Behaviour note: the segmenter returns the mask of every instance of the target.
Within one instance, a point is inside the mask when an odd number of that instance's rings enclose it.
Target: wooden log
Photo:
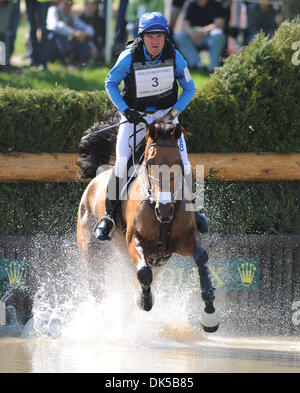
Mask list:
[[[69,154],[61,153],[53,154],[45,153],[41,154],[17,153],[11,156],[3,154],[0,154],[0,182],[12,182],[16,181],[27,182],[27,181],[34,182],[65,182],[77,180],[77,175],[79,171],[79,168],[76,164],[76,159],[78,158],[78,154],[67,153]]]
[[[204,173],[205,179],[210,173],[220,180],[245,181],[267,181],[296,180],[300,180],[300,154],[260,153],[262,154],[252,153],[203,153],[201,154],[190,154],[189,157],[194,168],[197,165],[204,165]]]
[[[212,175],[216,178],[221,180],[242,181],[255,181],[259,180],[264,181],[300,180],[300,154],[257,153],[202,153],[200,154],[190,154],[189,157],[195,172],[198,166],[204,165],[204,176]],[[78,157],[77,153],[61,153],[53,154],[45,153],[41,154],[17,153],[13,155],[0,154],[0,182],[28,181],[37,182],[70,182],[78,180],[79,167],[75,164]]]

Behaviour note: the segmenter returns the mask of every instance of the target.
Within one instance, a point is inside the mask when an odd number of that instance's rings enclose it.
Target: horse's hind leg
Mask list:
[[[141,290],[138,295],[137,303],[140,308],[145,311],[150,311],[152,308],[154,302],[154,298],[151,289],[151,284],[153,279],[153,275],[152,270],[147,264],[144,257],[143,250],[141,246],[140,242],[137,237],[133,237],[130,243],[128,248],[130,256],[137,268],[137,277],[141,286]]]
[[[215,296],[210,276],[209,269],[207,265],[208,259],[208,255],[205,249],[202,248],[199,241],[196,241],[196,245],[193,251],[193,257],[198,268],[198,272],[200,280],[200,284],[202,292],[202,298],[205,304],[205,307],[202,313],[201,317],[202,321],[201,321],[204,331],[209,332],[214,332],[218,329],[219,325],[219,317],[217,311],[215,310],[214,303]],[[198,240],[198,235],[196,235],[197,239]]]
[[[104,273],[103,260],[101,260],[99,246],[100,248],[99,241],[94,237],[93,232],[94,222],[82,203],[80,206],[80,213],[77,224],[77,242],[82,254],[82,259],[85,266],[86,276],[89,286],[91,292],[94,297],[98,300],[102,299],[102,295],[104,286]]]

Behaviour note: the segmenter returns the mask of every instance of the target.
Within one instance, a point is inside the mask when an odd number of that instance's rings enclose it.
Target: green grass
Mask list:
[[[58,62],[49,65],[47,70],[40,71],[35,67],[21,67],[12,72],[0,72],[0,87],[4,88],[7,86],[17,88],[46,89],[53,89],[60,86],[74,90],[84,90],[91,91],[104,89],[104,84],[105,78],[109,70],[109,68],[105,66],[92,67],[88,66],[72,71],[70,71],[64,66]]]
[[[8,86],[16,88],[47,89],[53,89],[60,86],[78,91],[83,90],[89,91],[102,90],[104,89],[104,82],[109,69],[110,68],[104,65],[100,66],[83,66],[82,68],[70,71],[64,66],[58,62],[49,64],[47,70],[40,71],[35,67],[20,67],[16,70],[8,72],[0,72],[0,87],[4,88]],[[197,88],[201,88],[207,81],[207,77],[196,73],[191,73]]]
[[[48,69],[42,71],[35,67],[31,67],[25,66],[26,42],[28,35],[28,26],[23,14],[17,33],[15,45],[15,50],[13,54],[14,60],[14,64],[17,60],[17,67],[9,72],[0,71],[0,88],[10,87],[19,88],[44,89],[53,89],[60,86],[78,91],[83,90],[90,91],[101,90],[105,89],[104,82],[110,67],[103,64],[96,66],[87,65],[70,71],[65,66],[58,62],[48,64]],[[208,81],[208,76],[195,72],[191,72],[193,78],[196,86],[199,89]],[[79,3],[81,0],[77,0]]]

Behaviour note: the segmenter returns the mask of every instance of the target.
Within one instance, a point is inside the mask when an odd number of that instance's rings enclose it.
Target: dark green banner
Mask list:
[[[18,288],[22,288],[25,282],[27,269],[27,262],[23,260],[17,259],[0,259],[0,290],[5,291],[9,290],[11,287]]]
[[[259,289],[259,276],[260,260],[251,258],[240,258],[242,259],[220,260],[209,260],[208,264],[211,274],[212,282],[215,288],[223,288],[229,290],[255,290]],[[166,283],[183,286],[199,288],[199,279],[198,272],[193,260],[187,259],[177,259],[171,261],[158,271],[157,280]]]

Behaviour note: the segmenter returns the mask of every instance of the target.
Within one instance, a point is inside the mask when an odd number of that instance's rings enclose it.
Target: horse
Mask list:
[[[154,277],[153,269],[164,265],[174,253],[193,258],[197,267],[200,280],[201,294],[205,306],[201,311],[201,322],[203,330],[207,332],[215,332],[219,326],[219,317],[214,305],[214,293],[207,264],[209,255],[201,245],[201,236],[196,224],[194,212],[187,208],[191,201],[191,193],[181,191],[185,184],[180,153],[178,146],[178,140],[182,133],[189,133],[179,124],[175,125],[167,118],[162,118],[147,126],[143,158],[132,180],[126,196],[122,202],[117,217],[114,237],[113,241],[121,241],[136,269],[136,274],[140,287],[137,299],[138,306],[145,311],[150,311],[155,303],[151,288]],[[108,169],[96,175],[97,168],[101,165],[112,163],[117,131],[116,127],[107,133],[100,131],[98,125],[86,132],[82,138],[79,145],[80,158],[77,163],[81,169],[81,178],[94,176],[83,193],[78,209],[77,226],[77,243],[87,270],[89,282],[95,296],[101,296],[101,284],[95,277],[94,270],[101,265],[98,249],[100,241],[94,235],[95,228],[105,213],[105,198],[109,176],[112,169]],[[163,180],[162,172],[157,170],[162,167],[170,169]]]

